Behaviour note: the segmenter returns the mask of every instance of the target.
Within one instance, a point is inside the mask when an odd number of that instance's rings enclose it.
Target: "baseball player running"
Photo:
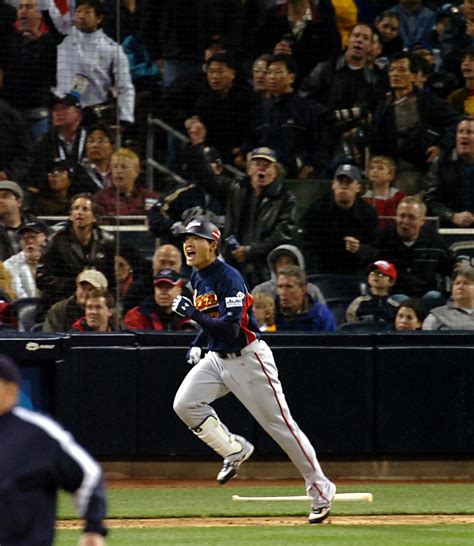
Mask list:
[[[310,523],[320,523],[328,517],[336,487],[324,474],[311,444],[292,417],[285,398],[271,350],[259,335],[252,308],[252,298],[240,273],[232,267],[218,259],[221,236],[219,229],[209,221],[195,219],[185,227],[183,248],[187,264],[193,267],[191,278],[194,302],[183,296],[175,297],[172,308],[179,316],[191,318],[203,328],[194,340],[187,354],[187,362],[194,366],[183,381],[175,396],[174,409],[178,415],[196,435],[224,459],[222,467],[217,476],[217,481],[222,485],[237,475],[241,464],[250,457],[254,449],[253,445],[243,437],[231,433],[221,421],[210,404],[216,399],[232,392],[266,431],[285,451],[305,479],[306,489],[311,500],[311,511],[308,518]],[[203,358],[202,346],[210,349]]]

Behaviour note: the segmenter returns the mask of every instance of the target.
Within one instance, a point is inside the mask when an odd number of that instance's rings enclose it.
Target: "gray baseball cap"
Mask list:
[[[356,181],[361,181],[361,172],[356,166],[349,164],[343,164],[338,167],[335,173],[335,178],[338,179],[341,177],[346,177],[353,181],[358,180]]]
[[[0,191],[4,190],[5,191],[9,191],[14,194],[17,198],[23,199],[24,195],[24,193],[22,189],[16,182],[9,180],[2,180],[4,181],[0,181]]]

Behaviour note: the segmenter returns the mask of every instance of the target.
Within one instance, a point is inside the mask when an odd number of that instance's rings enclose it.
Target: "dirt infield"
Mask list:
[[[280,517],[261,517],[183,518],[135,519],[109,519],[106,524],[110,528],[153,528],[180,527],[231,527],[254,526],[291,526],[308,525],[304,517]],[[323,524],[336,525],[370,526],[377,525],[423,525],[454,524],[474,524],[474,515],[399,515],[385,516],[332,516]],[[84,526],[82,520],[65,520],[57,522],[56,529],[80,529]]]

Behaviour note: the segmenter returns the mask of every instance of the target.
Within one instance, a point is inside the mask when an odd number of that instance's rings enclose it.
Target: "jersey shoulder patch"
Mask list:
[[[243,298],[238,297],[238,295],[234,297],[226,297],[225,299],[225,303],[226,307],[242,307],[243,305]]]

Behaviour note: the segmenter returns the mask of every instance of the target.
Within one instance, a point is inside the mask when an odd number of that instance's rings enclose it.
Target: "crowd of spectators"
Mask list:
[[[395,329],[403,300],[419,298],[429,318],[418,316],[417,301],[402,314],[417,316],[416,324],[440,329],[454,323],[471,330],[472,301],[457,302],[459,292],[473,291],[471,273],[457,274],[459,258],[438,233],[437,227],[474,228],[474,0],[458,0],[447,5],[433,0],[333,3],[329,0],[220,1],[214,0],[0,0],[0,32],[4,46],[0,55],[0,259],[6,270],[3,317],[11,316],[10,302],[27,298],[36,300],[36,322],[47,331],[130,329],[181,330],[196,326],[180,324],[170,313],[169,292],[185,290],[189,272],[181,263],[180,236],[189,221],[203,216],[223,230],[221,257],[242,272],[253,294],[269,295],[259,301],[260,323],[265,331],[296,330],[332,331],[342,322],[318,282],[318,276],[346,275],[365,287],[347,303],[342,321],[384,321]],[[144,187],[146,117],[151,113],[190,138],[186,146],[175,136],[156,142],[153,153],[178,175],[165,181],[157,175]],[[107,227],[136,223],[136,216],[159,246],[152,257]],[[314,198],[301,201],[295,184],[312,186]],[[62,216],[62,223],[42,218]],[[159,263],[159,253],[172,257]],[[441,320],[454,314],[464,319]]]

